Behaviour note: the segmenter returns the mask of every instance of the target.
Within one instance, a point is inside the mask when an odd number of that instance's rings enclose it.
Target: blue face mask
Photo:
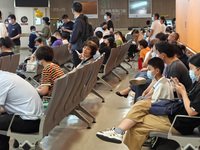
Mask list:
[[[32,31],[31,34],[35,34],[36,32],[37,31]]]
[[[151,71],[147,71],[147,77],[150,79],[154,79],[155,78],[155,74],[154,76],[152,76],[152,72]]]
[[[40,46],[41,45],[39,45],[34,47],[36,47],[37,50]]]
[[[36,62],[40,65],[42,65],[40,61],[38,61]]]
[[[154,21],[154,17],[152,17],[152,21]]]
[[[199,81],[199,76],[195,76],[195,72],[198,68],[194,71],[193,70],[189,70],[189,75],[192,80],[193,84],[195,81]]]
[[[107,20],[107,16],[105,14],[104,19]]]
[[[152,58],[157,57],[157,54],[154,52],[151,54]]]

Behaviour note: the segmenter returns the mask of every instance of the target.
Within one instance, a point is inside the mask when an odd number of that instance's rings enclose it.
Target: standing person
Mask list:
[[[161,32],[162,32],[162,28],[160,23],[159,20],[159,14],[157,13],[155,13],[152,18],[153,23],[152,21],[151,29],[148,41],[149,42],[153,39],[154,39],[157,34]]]
[[[28,45],[30,49],[31,52],[34,53],[36,49],[35,44],[35,40],[37,37],[36,32],[35,34],[36,30],[36,27],[34,26],[32,26],[30,27],[31,33],[29,37],[29,45]]]
[[[9,36],[8,35],[7,30],[5,25],[2,21],[2,14],[0,10],[0,38],[3,37]]]
[[[8,16],[9,25],[8,28],[8,35],[13,41],[15,45],[15,49],[12,51],[15,53],[19,53],[20,51],[20,47],[21,43],[20,42],[21,32],[22,34],[21,30],[21,26],[16,22],[16,18],[14,14],[12,14]]]
[[[106,12],[104,16],[104,20],[105,19],[107,23],[107,27],[111,34],[112,33],[114,32],[114,27],[113,23],[111,19],[112,15],[110,12]]]
[[[62,33],[66,33],[71,34],[73,30],[74,23],[70,20],[67,14],[65,14],[62,16],[63,26],[61,27]]]
[[[46,40],[48,40],[51,35],[51,31],[49,25],[50,25],[49,18],[47,17],[43,17],[43,20],[44,26],[42,30],[42,32],[38,32],[38,33],[42,39],[43,41],[43,45],[47,45]]]
[[[74,2],[72,6],[72,13],[73,13],[75,18],[76,18],[74,25],[74,26],[70,40],[68,46],[69,51],[73,54],[73,59],[75,68],[81,61],[81,60],[78,56],[77,52],[75,50],[79,51],[81,54],[82,50],[83,38],[85,34],[86,28],[86,23],[88,22],[88,18],[83,14],[82,13],[82,4],[78,2]]]
[[[160,19],[160,20],[162,31],[160,32],[165,33],[166,29],[166,25],[167,25],[165,18],[165,17],[161,16]]]

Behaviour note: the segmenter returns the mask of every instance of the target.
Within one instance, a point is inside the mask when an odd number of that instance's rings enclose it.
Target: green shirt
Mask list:
[[[117,46],[123,45],[123,41],[121,40],[116,40],[115,42]]]

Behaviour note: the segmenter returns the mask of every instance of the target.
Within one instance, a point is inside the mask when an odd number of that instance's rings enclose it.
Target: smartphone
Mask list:
[[[179,85],[175,80],[171,77],[172,80],[175,84]]]
[[[79,56],[80,55],[82,54],[77,51],[79,50],[75,50]]]

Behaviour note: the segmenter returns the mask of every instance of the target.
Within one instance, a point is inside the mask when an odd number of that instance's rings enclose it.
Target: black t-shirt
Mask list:
[[[74,22],[70,21],[68,23],[64,23],[63,26],[64,28],[69,30],[73,30]],[[62,31],[68,33],[70,32],[64,31]]]
[[[194,128],[198,127],[200,124],[200,119],[188,118],[177,118],[175,124],[174,123],[174,128],[182,134],[184,135],[191,134],[193,132]],[[199,82],[195,82],[192,86],[192,87],[189,93],[188,92],[188,97],[191,103],[190,104],[190,108],[199,113],[195,116],[200,116],[200,84]],[[170,120],[171,124],[172,123],[175,117],[175,115],[188,115],[188,114],[184,106],[177,112],[179,113],[176,114],[171,116],[171,115],[168,116]]]
[[[13,25],[11,24],[9,24],[8,29],[8,36],[11,38],[17,36],[19,34],[21,34],[21,26],[17,23]],[[20,38],[16,39],[15,39],[12,41],[16,44],[15,45],[19,46],[20,44]]]
[[[113,32],[114,30],[114,26],[112,21],[110,19],[107,23],[107,27],[109,31],[111,27],[112,29],[113,27]]]
[[[0,52],[0,57],[11,55],[15,54],[12,52],[2,52],[1,54]]]

